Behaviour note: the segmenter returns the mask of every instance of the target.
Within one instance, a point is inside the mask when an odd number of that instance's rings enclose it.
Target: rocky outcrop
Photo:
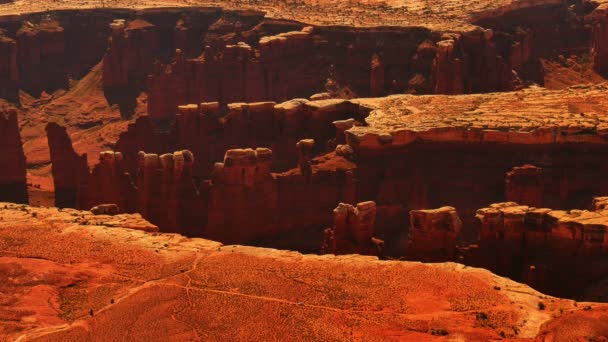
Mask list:
[[[359,203],[355,206],[341,202],[333,212],[334,216],[334,226],[324,231],[324,240],[321,252],[331,254],[357,254],[381,256],[384,242],[381,240],[373,237],[374,233],[376,217],[376,203],[370,201]]]
[[[456,35],[444,35],[442,40],[437,43],[437,53],[435,73],[435,94],[454,94],[505,91],[512,90],[519,79],[518,75],[527,75],[532,67],[529,65],[536,65],[538,58],[533,51],[532,38],[533,32],[521,30],[511,34],[503,32],[495,32],[490,29],[480,29]]]
[[[89,174],[87,180],[79,188],[78,208],[88,208],[106,203],[112,203],[125,212],[137,212],[156,225],[162,227],[163,231],[193,235],[200,232],[204,219],[200,217],[206,213],[206,206],[199,203],[198,189],[194,185],[192,172],[193,156],[190,151],[180,151],[170,154],[159,155],[140,152],[138,156],[138,167],[136,173],[132,175],[125,170],[123,155],[119,152],[107,151],[100,154],[100,161]]]
[[[358,179],[365,179],[357,185],[358,199],[374,200],[380,206],[401,204],[406,211],[440,207],[446,204],[456,207],[464,223],[463,239],[470,242],[475,240],[474,228],[476,210],[490,203],[503,202],[509,197],[534,199],[534,204],[558,209],[587,208],[593,197],[608,194],[608,183],[603,180],[602,171],[606,166],[601,156],[607,151],[604,109],[606,85],[596,85],[554,92],[537,87],[518,92],[486,95],[436,96],[394,96],[375,102],[375,107],[365,119],[366,125],[356,125],[346,131],[347,142],[356,156]],[[513,167],[530,164],[542,169],[542,173],[533,176],[537,185],[505,191],[505,173]],[[594,100],[600,107],[592,108],[584,104]]]
[[[65,42],[65,35],[64,28],[57,21],[45,18],[38,25],[28,21],[24,22],[16,35],[18,54],[17,62],[19,69],[20,87],[35,96],[39,96],[42,91],[49,93],[61,88],[66,89],[68,86],[68,79],[66,67]]]
[[[55,206],[61,208],[75,208],[77,204],[78,190],[82,183],[86,181],[88,174],[87,154],[79,155],[73,149],[71,140],[67,133],[66,128],[54,123],[49,123],[46,127],[47,138],[51,156],[53,182],[54,184]]]
[[[264,37],[259,40],[257,50],[243,41],[217,47],[207,47],[202,55],[196,59],[186,60],[181,50],[177,49],[173,62],[168,65],[157,65],[152,75],[148,77],[149,98],[148,111],[153,118],[160,119],[172,118],[177,111],[178,105],[214,101],[228,103],[241,101],[248,102],[271,100],[284,100],[294,96],[306,89],[314,89],[318,87],[317,79],[301,76],[305,82],[298,82],[290,68],[296,58],[306,51],[312,44],[311,36],[312,28],[306,28],[302,30]]]
[[[544,192],[544,184],[543,171],[542,169],[532,165],[525,165],[523,166],[513,168],[506,176],[506,187],[505,192],[507,201],[535,207],[542,207]]]
[[[338,136],[344,142],[344,130],[355,124],[356,120],[348,121],[351,117],[362,121],[368,110],[353,102],[337,99],[314,101],[296,99],[278,104],[271,102],[245,103],[235,103],[224,106],[216,102],[179,106],[174,126],[168,131],[158,131],[151,117],[141,117],[122,134],[115,148],[124,154],[130,171],[135,169],[134,155],[140,150],[161,153],[181,149],[191,150],[196,157],[193,173],[198,177],[209,178],[215,162],[221,160],[228,149],[266,147],[273,150],[272,171],[285,171],[298,165],[298,151],[296,145],[301,139],[314,139],[314,146],[309,147],[311,156],[326,149],[329,141]],[[338,124],[342,129],[342,133],[336,131],[333,123],[345,121],[344,125]]]
[[[462,94],[464,91],[464,63],[462,59],[458,57],[458,48],[457,41],[453,39],[447,39],[438,42],[437,45],[436,70],[435,74],[436,76],[435,93],[440,94]]]
[[[127,22],[121,19],[117,19],[110,25],[111,31],[108,49],[103,59],[103,83],[104,91],[110,103],[120,104],[123,115],[134,109],[136,98],[141,90],[145,89],[147,75],[152,72],[154,62],[160,48],[160,39],[158,31],[154,25],[144,20],[138,19]]]
[[[574,296],[582,288],[604,279],[608,274],[606,266],[608,262],[608,214],[601,205],[596,205],[596,211],[576,210],[565,211],[523,206],[510,202],[492,205],[477,212],[477,217],[480,222],[480,239],[478,245],[465,252],[465,263],[484,267],[496,272],[517,279],[530,281],[530,285],[548,292],[565,296]],[[604,202],[600,198],[596,203]]]
[[[384,89],[385,76],[384,67],[381,57],[378,55],[373,55],[370,64],[371,71],[370,80],[370,96],[375,97],[379,97],[383,95]]]
[[[298,168],[282,173],[270,173],[274,153],[268,148],[251,149],[233,149],[226,152],[223,163],[216,163],[211,177],[196,184],[193,172],[194,156],[188,150],[162,155],[139,152],[137,171],[131,174],[124,169],[124,160],[120,152],[103,152],[98,163],[78,190],[78,208],[87,208],[106,203],[113,203],[126,212],[138,212],[166,232],[176,232],[192,236],[204,236],[231,243],[250,243],[263,241],[284,234],[288,244],[294,248],[318,251],[321,238],[302,241],[291,241],[291,236],[309,231],[321,232],[331,221],[331,210],[340,202],[353,203],[355,198],[355,187],[354,164],[345,158],[337,156],[315,160],[304,157],[305,169]]]
[[[278,233],[279,201],[278,185],[270,173],[270,168],[272,160],[272,150],[259,148],[255,149],[237,149],[227,151],[223,163],[216,164],[213,174],[212,181],[213,185],[209,193],[208,223],[205,236],[221,241],[250,241],[257,235],[272,235]]]
[[[78,194],[78,201],[77,208],[86,209],[102,204],[110,203],[115,204],[124,211],[129,212],[133,212],[134,208],[134,196],[135,188],[130,178],[129,174],[125,172],[123,155],[118,152],[108,151],[100,152],[99,161],[87,175],[86,179],[80,183]]]
[[[199,234],[206,218],[206,200],[200,198],[197,188],[194,183],[192,169],[194,161],[194,156],[190,151],[184,150],[159,156],[140,152],[138,156],[139,170],[137,176],[137,211],[141,213],[152,222],[157,224],[168,232],[176,232],[192,236]]]
[[[406,256],[411,260],[417,260],[427,262],[437,262],[454,260],[456,256],[456,248],[463,226],[463,224],[455,208],[451,207],[443,207],[438,209],[424,210],[414,210],[410,211],[410,226]]]
[[[17,62],[17,44],[15,40],[5,35],[4,31],[0,30],[0,98],[2,98],[12,102],[18,102],[19,82],[19,72]]]
[[[591,53],[593,61],[593,67],[597,72],[605,77],[608,77],[608,12],[605,8],[604,10],[598,10],[595,14],[595,22],[593,23],[592,36],[592,48]]]
[[[152,24],[144,20],[138,19],[127,22],[125,20],[117,19],[110,25],[111,33],[108,50],[103,59],[103,84],[105,89],[120,89],[126,87],[133,88],[140,90],[144,84],[145,76],[152,71],[152,66],[156,55],[160,46],[160,39],[156,27]]]
[[[18,203],[28,203],[28,197],[26,181],[26,161],[22,146],[16,109],[0,109],[0,152],[2,156],[0,159],[0,200]]]

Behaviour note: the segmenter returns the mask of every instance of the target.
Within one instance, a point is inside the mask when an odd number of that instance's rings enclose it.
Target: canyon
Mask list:
[[[0,4],[0,276],[8,305],[0,310],[0,337],[18,340],[63,340],[135,338],[180,340],[286,338],[296,329],[296,340],[489,339],[556,341],[607,339],[608,267],[608,165],[604,157],[608,152],[608,2],[602,0],[482,1],[372,0],[237,1],[195,0],[49,2],[44,4],[22,0]],[[202,305],[228,314],[208,315],[195,310]],[[246,318],[257,311],[261,318],[256,326]],[[151,327],[154,319],[162,323],[162,331]]]

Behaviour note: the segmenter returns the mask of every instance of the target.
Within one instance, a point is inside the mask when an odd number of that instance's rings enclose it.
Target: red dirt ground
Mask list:
[[[226,246],[207,240],[186,238],[172,234],[146,233],[114,226],[122,224],[138,227],[126,214],[120,220],[106,216],[93,217],[85,212],[0,204],[0,302],[0,339],[59,341],[106,340],[166,340],[179,341],[202,340],[352,340],[370,341],[485,340],[506,338],[521,339],[549,338],[558,332],[561,336],[598,338],[606,335],[605,316],[608,309],[604,306],[548,297],[525,286],[482,270],[451,263],[433,264],[387,261],[361,256],[307,256],[294,252],[239,246]]]

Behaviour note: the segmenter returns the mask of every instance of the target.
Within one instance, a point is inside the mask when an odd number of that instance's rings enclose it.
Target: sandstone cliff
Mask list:
[[[67,133],[66,128],[54,123],[49,123],[46,127],[46,131],[51,157],[53,182],[54,184],[55,206],[61,208],[75,208],[77,204],[78,192],[81,185],[86,179],[88,172],[87,155],[79,155],[74,151],[71,140]]]

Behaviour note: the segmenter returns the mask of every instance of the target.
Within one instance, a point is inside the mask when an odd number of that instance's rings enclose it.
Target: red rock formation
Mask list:
[[[455,208],[451,207],[442,207],[442,208],[430,210],[412,210],[410,213],[410,225],[408,242],[406,253],[408,259],[429,262],[435,262],[446,261],[455,259],[457,242],[460,236],[463,226],[462,222]]]
[[[384,83],[385,81],[384,66],[382,63],[381,57],[376,54],[372,56],[370,66],[371,70],[370,83],[370,96],[375,97],[380,97],[384,92]]]
[[[57,89],[68,87],[68,80],[65,62],[65,38],[64,29],[59,22],[46,18],[38,24],[34,24],[28,21],[24,22],[22,26],[17,33],[16,37],[18,52],[18,60],[20,83],[21,87],[33,95],[38,96],[43,90],[49,93]]]
[[[103,84],[105,88],[113,88],[134,87],[140,89],[144,84],[145,76],[152,71],[154,57],[160,47],[160,40],[155,26],[147,21],[138,19],[126,23],[125,20],[116,20],[110,25],[111,29],[111,36],[107,53],[103,59]]]
[[[437,53],[435,78],[436,80],[435,89],[435,93],[440,94],[459,94],[464,93],[464,67],[462,59],[458,57],[458,48],[457,41],[453,39],[448,39],[437,42]]]
[[[87,154],[79,155],[73,149],[71,140],[68,135],[65,128],[55,123],[49,123],[46,127],[47,138],[51,156],[53,180],[54,184],[55,206],[61,208],[75,208],[77,204],[78,190],[82,182],[85,182],[88,176]]]
[[[383,241],[373,237],[376,218],[376,204],[373,202],[362,202],[355,206],[348,204],[340,203],[337,208],[333,210],[334,218],[334,226],[325,230],[325,237],[322,250],[322,253],[335,254],[354,254],[373,255],[380,256],[382,253]]]
[[[179,151],[171,154],[165,154],[160,156],[153,154],[139,153],[139,169],[137,177],[137,211],[152,222],[162,227],[163,231],[180,233],[188,235],[199,235],[206,218],[206,203],[199,198],[198,190],[193,183],[192,166],[194,162],[194,157],[190,151]]]
[[[315,143],[313,139],[306,139],[299,141],[296,145],[298,152],[298,166],[302,175],[306,177],[310,177],[312,170],[311,162],[312,158],[312,149]]]
[[[28,196],[26,182],[26,162],[22,147],[21,137],[20,137],[17,113],[14,109],[9,109],[0,111],[0,152],[2,156],[0,159],[0,201],[20,203],[28,203]]]
[[[173,62],[169,66],[163,66],[155,62],[153,73],[147,77],[148,101],[148,113],[153,120],[170,120],[174,118],[179,104],[191,103],[187,99],[187,92],[188,86],[186,81],[187,67],[182,51],[176,50]]]
[[[284,99],[291,97],[304,89],[318,88],[317,79],[312,84],[307,76],[301,82],[286,66],[293,64],[293,58],[303,53],[312,43],[310,36],[313,28],[304,28],[303,30],[285,33],[260,39],[258,48],[254,49],[242,40],[219,47],[207,47],[201,57],[186,61],[180,49],[177,51],[173,62],[165,66],[158,65],[148,79],[149,95],[148,111],[153,118],[158,119],[172,118],[177,111],[177,107],[182,104],[215,101],[226,103],[241,101],[252,102],[267,100]]]
[[[518,73],[522,75],[532,74],[536,71],[530,69],[537,59],[532,50],[532,32],[521,30],[512,35],[501,32],[496,33],[490,29],[480,29],[457,35],[444,35],[446,39],[437,43],[437,53],[435,75],[436,82],[435,93],[443,94],[479,93],[483,92],[506,91],[514,89],[515,76]]]
[[[272,150],[259,148],[255,149],[237,149],[227,151],[223,163],[217,163],[213,172],[212,187],[209,192],[209,203],[207,228],[205,232],[209,238],[227,242],[250,241],[255,237],[261,235],[272,235],[278,233],[279,199],[278,185],[270,173],[270,168],[272,161]]]
[[[155,59],[160,48],[160,39],[158,31],[154,25],[144,20],[136,19],[127,23],[123,20],[116,20],[110,25],[111,33],[108,49],[103,59],[103,83],[104,91],[110,103],[118,103],[123,116],[130,116],[136,105],[136,98],[141,90],[146,87],[146,76],[152,72]]]
[[[513,202],[535,207],[542,207],[544,192],[544,184],[543,171],[542,169],[532,165],[523,165],[525,166],[513,168],[506,176],[506,201]]]
[[[0,98],[6,99],[12,102],[18,102],[19,80],[19,74],[17,64],[17,45],[14,39],[6,36],[2,30],[0,30]]]
[[[510,202],[496,204],[478,211],[477,216],[480,221],[480,237],[479,246],[465,254],[465,263],[477,266],[482,266],[500,274],[507,275],[513,278],[532,281],[534,286],[554,294],[571,296],[582,288],[606,277],[606,265],[608,261],[608,226],[606,219],[607,212],[603,209],[602,200],[598,198],[595,212],[580,210],[565,211],[533,208]]]
[[[198,105],[185,105],[179,107],[174,126],[167,132],[157,130],[150,117],[140,117],[120,138],[116,145],[116,150],[124,153],[130,171],[135,169],[134,155],[140,150],[162,153],[179,149],[189,149],[197,156],[194,168],[195,176],[208,178],[216,161],[221,160],[227,149],[251,147],[270,147],[273,151],[273,171],[283,171],[297,166],[298,154],[296,143],[303,139],[314,139],[315,145],[312,149],[313,154],[326,149],[328,141],[335,137],[344,140],[344,133],[334,128],[334,122],[344,130],[355,124],[355,120],[343,122],[348,126],[340,125],[341,121],[351,118],[361,120],[367,114],[367,109],[351,102],[337,99],[317,101],[308,101],[301,98],[279,104],[272,102],[246,103],[236,103],[221,107],[219,103],[202,103]]]
[[[99,154],[99,163],[90,171],[85,181],[81,183],[78,193],[78,208],[87,210],[92,207],[100,204],[111,203],[115,204],[125,212],[132,212],[134,208],[133,202],[134,194],[134,187],[131,183],[129,175],[125,173],[123,156],[120,152],[106,151]]]
[[[417,48],[411,62],[414,75],[409,81],[408,86],[408,93],[423,94],[429,94],[434,93],[435,77],[434,71],[435,65],[435,59],[438,58],[438,48],[431,40],[424,40]],[[441,63],[446,63],[445,56],[442,57]],[[399,88],[391,90],[397,94]],[[446,68],[446,65],[442,64],[440,68]],[[440,87],[445,87],[445,84]]]
[[[591,52],[593,60],[593,68],[599,73],[604,76],[608,76],[608,14],[606,10],[598,10],[595,15],[596,19],[592,31],[592,50]]]

